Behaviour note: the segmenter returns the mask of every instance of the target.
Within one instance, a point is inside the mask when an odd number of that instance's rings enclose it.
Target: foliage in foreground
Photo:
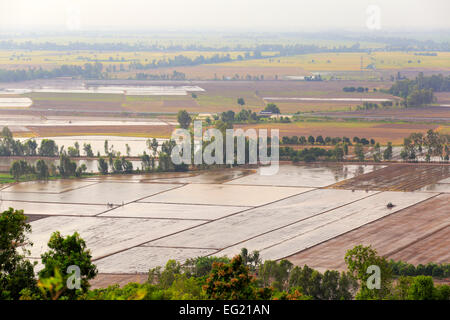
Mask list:
[[[349,272],[328,270],[323,274],[305,265],[304,267],[295,266],[287,260],[275,261],[267,260],[262,263],[258,251],[250,253],[245,249],[231,260],[226,257],[202,257],[190,259],[182,265],[174,260],[169,260],[164,268],[159,267],[150,270],[148,279],[144,284],[130,283],[121,288],[117,285],[99,289],[90,290],[89,281],[97,275],[97,271],[85,242],[77,233],[64,237],[58,232],[53,233],[48,243],[49,250],[41,256],[44,268],[35,277],[34,266],[24,257],[29,254],[24,248],[31,244],[26,235],[32,231],[22,211],[16,211],[11,208],[0,215],[0,299],[13,300],[19,299],[26,300],[167,300],[175,299],[204,300],[243,300],[274,299],[305,300],[309,299],[328,300],[372,299],[411,300],[450,300],[450,285],[434,285],[432,276],[420,275],[415,277],[403,276],[397,279],[393,278],[394,271],[401,263],[389,262],[370,247],[358,246],[348,251],[345,258]],[[371,274],[367,273],[368,267],[375,265],[381,269],[380,289],[370,289],[368,285]],[[78,266],[79,275],[70,271],[73,266]]]

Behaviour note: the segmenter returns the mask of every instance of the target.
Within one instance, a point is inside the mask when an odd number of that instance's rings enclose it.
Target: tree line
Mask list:
[[[139,62],[132,62],[129,66],[129,70],[149,70],[153,69],[170,67],[187,66],[193,66],[203,64],[209,64],[225,62],[233,61],[230,54],[226,54],[220,55],[221,54],[216,54],[210,57],[206,57],[202,55],[192,58],[182,55],[178,55],[172,58],[162,59],[158,60],[154,59],[151,63],[143,64]],[[240,54],[237,60],[243,60],[243,58]]]
[[[430,161],[432,157],[439,157],[440,159],[448,161],[449,160],[450,150],[449,144],[450,140],[450,136],[445,134],[441,134],[430,129],[425,135],[421,133],[412,133],[411,135],[404,139],[403,147],[400,155],[403,160],[407,160],[412,161],[416,160],[418,156],[424,155],[426,161]]]
[[[4,69],[0,69],[0,82],[15,82],[40,79],[48,79],[60,77],[70,77],[88,79],[106,79],[107,75],[103,71],[103,64],[96,62],[98,63],[87,63],[82,66],[72,65],[63,65],[50,70],[41,69],[41,67],[37,68],[31,67],[27,69],[14,70]]]
[[[404,99],[403,104],[407,107],[415,107],[422,106],[436,102],[434,92],[450,92],[450,76],[445,77],[441,74],[427,77],[421,72],[414,80],[405,79],[396,81],[387,92],[396,96],[398,96]]]
[[[279,151],[280,159],[285,160],[289,160],[295,163],[302,161],[306,162],[323,161],[343,161],[349,154],[349,143],[345,142],[340,142],[335,144],[333,149],[328,149],[317,147],[305,148],[300,150],[296,150],[291,147],[281,147]],[[379,162],[383,160],[391,160],[393,155],[393,150],[392,143],[390,141],[382,153],[380,143],[376,143],[372,146],[373,150],[372,158],[374,162]],[[354,157],[361,162],[366,160],[366,155],[364,149],[364,145],[360,142],[354,142],[353,147]]]
[[[289,145],[336,145],[342,142],[347,144],[351,146],[353,140],[353,143],[360,143],[364,145],[375,145],[375,140],[373,139],[361,138],[356,136],[351,140],[347,137],[333,137],[326,136],[324,139],[322,135],[315,137],[311,135],[307,138],[304,136],[283,136],[280,144]]]
[[[9,40],[0,41],[0,50],[20,50],[53,51],[86,51],[139,52],[174,52],[187,51],[222,52],[245,51],[249,56],[253,51],[253,55],[257,58],[261,55],[261,52],[276,52],[283,56],[311,53],[326,52],[362,52],[367,50],[361,49],[358,42],[350,46],[344,45],[338,46],[331,48],[324,46],[297,44],[257,44],[249,46],[245,46],[241,44],[234,46],[207,46],[193,43],[185,45],[172,44],[170,45],[155,44],[140,42],[133,43],[117,42],[84,42],[76,41],[67,43],[41,42],[27,41],[21,42]]]
[[[389,260],[394,275],[399,276],[420,276],[418,275],[431,276],[437,278],[446,278],[450,277],[450,264],[448,263],[438,264],[434,263],[420,264],[416,266],[402,261]]]

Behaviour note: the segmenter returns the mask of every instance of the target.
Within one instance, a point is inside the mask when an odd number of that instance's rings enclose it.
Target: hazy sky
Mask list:
[[[73,30],[121,29],[194,30],[205,28],[209,30],[246,30],[251,31],[260,30],[287,31],[291,32],[340,29],[360,29],[367,28],[367,20],[378,14],[373,11],[367,12],[368,5],[374,5],[379,8],[379,26],[382,30],[403,29],[407,30],[424,28],[431,29],[441,28],[450,29],[450,0],[0,0],[0,28],[10,30],[47,28],[52,28],[56,31]]]

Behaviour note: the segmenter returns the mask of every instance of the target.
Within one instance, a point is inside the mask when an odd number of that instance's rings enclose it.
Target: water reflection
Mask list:
[[[86,172],[91,173],[99,173],[98,166],[98,160],[94,159],[90,160],[84,160],[73,158],[70,159],[77,164],[77,168],[83,164],[85,164],[87,168]],[[8,172],[13,162],[18,159],[7,157],[0,157],[0,172]],[[59,165],[59,159],[43,159],[46,163],[50,169],[53,164],[55,168]],[[36,158],[24,158],[30,165],[36,166],[37,161],[41,158]],[[133,169],[141,169],[142,165],[141,161],[132,160],[131,162],[133,165]]]

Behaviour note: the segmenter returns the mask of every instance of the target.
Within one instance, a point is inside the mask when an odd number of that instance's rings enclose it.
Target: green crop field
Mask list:
[[[419,56],[412,52],[407,53],[403,52],[375,52],[370,54],[366,53],[327,53],[309,54],[286,57],[251,60],[231,62],[216,64],[219,66],[230,66],[246,68],[247,67],[284,67],[301,68],[310,71],[356,71],[361,70],[361,58],[362,56],[363,67],[366,68],[370,65],[373,65],[375,69],[391,69],[414,68],[425,68],[432,69],[437,68],[450,70],[450,52],[440,52],[435,56]]]

